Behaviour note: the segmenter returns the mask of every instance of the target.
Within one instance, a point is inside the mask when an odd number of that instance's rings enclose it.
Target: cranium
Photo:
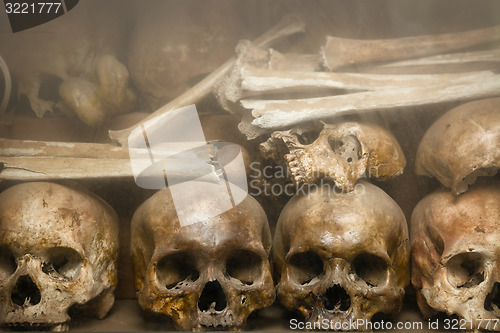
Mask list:
[[[129,66],[132,78],[136,87],[145,96],[153,110],[158,108],[168,101],[178,96],[228,59],[234,54],[234,49],[239,39],[252,36],[248,32],[253,30],[252,23],[245,9],[246,4],[239,3],[236,7],[234,2],[226,0],[216,0],[209,4],[194,0],[186,0],[181,3],[161,0],[151,2],[151,6],[145,6],[138,11],[138,21],[131,39],[129,56]],[[165,34],[164,31],[176,31],[176,34]]]
[[[68,329],[70,318],[67,311],[71,308],[77,308],[84,312],[103,318],[114,304],[114,289],[117,283],[118,227],[116,214],[111,207],[95,196],[71,189],[60,185],[48,183],[25,183],[9,188],[0,194],[0,324],[11,328],[60,331]]]
[[[500,320],[500,183],[486,184],[476,184],[467,192],[457,197],[447,190],[440,190],[429,195],[419,202],[413,213],[411,223],[412,265],[412,282],[417,292],[418,304],[425,317],[430,317],[438,312],[459,316],[465,323],[469,329],[487,329],[500,331],[500,327],[492,321],[487,328],[488,320]]]
[[[132,221],[131,252],[139,303],[145,311],[170,317],[178,328],[183,330],[208,328],[215,329],[240,329],[244,326],[247,316],[256,309],[271,305],[276,298],[268,258],[271,245],[271,237],[265,213],[256,200],[234,187],[232,194],[244,198],[241,202],[230,209],[216,216],[211,215],[215,208],[223,206],[225,198],[214,184],[200,182],[196,186],[196,191],[184,192],[186,202],[176,210],[170,188],[158,192],[137,209]],[[202,221],[183,225],[180,220],[181,215],[187,220]]]
[[[435,177],[445,186],[451,189],[453,193],[457,195],[466,191],[469,185],[475,182],[479,176],[490,176],[495,175],[500,167],[500,98],[493,98],[466,103],[451,110],[441,117],[428,129],[419,146],[416,159],[416,174]]]
[[[303,182],[307,184],[313,183],[318,179],[325,178],[334,180],[337,186],[348,191],[352,190],[357,180],[365,175],[380,180],[386,180],[402,174],[406,161],[403,153],[396,139],[387,131],[375,125],[350,122],[346,122],[338,124],[325,124],[317,139],[312,144],[301,144],[298,137],[293,130],[277,132],[273,133],[272,137],[282,139],[290,151],[285,157],[291,172],[293,180],[297,183]]]
[[[310,193],[295,195],[284,208],[279,218],[273,245],[273,258],[276,268],[278,282],[277,291],[279,300],[287,309],[300,311],[309,323],[319,323],[324,320],[339,322],[347,322],[376,320],[383,315],[394,317],[401,309],[404,296],[404,289],[409,283],[409,247],[407,226],[404,214],[394,201],[382,190],[364,181],[360,181],[353,192],[343,193],[332,191],[329,186],[313,187]]]

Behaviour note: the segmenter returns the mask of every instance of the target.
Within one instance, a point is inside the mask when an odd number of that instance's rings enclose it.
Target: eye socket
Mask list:
[[[12,252],[9,248],[5,247],[0,247],[0,278],[5,279],[11,275],[16,271],[17,267],[16,261],[14,256]]]
[[[319,136],[320,132],[318,131],[306,131],[308,132],[301,133],[297,133],[297,139],[301,145],[302,144],[305,145],[309,145],[313,143]]]
[[[474,252],[467,253],[462,253],[454,256],[446,262],[447,276],[449,283],[456,288],[470,288],[478,285],[484,281],[484,267],[483,258],[481,254]]]
[[[170,254],[164,257],[157,262],[156,269],[157,276],[159,283],[169,289],[175,288],[176,289],[180,289],[185,283],[198,280],[199,273],[196,267],[196,262],[193,254],[186,251],[182,251],[176,253]]]
[[[262,272],[262,260],[260,256],[256,253],[249,250],[242,249],[234,251],[227,259],[226,262],[226,272],[229,276],[238,280],[244,284],[249,285],[253,284],[256,278],[260,277]]]
[[[291,271],[291,275],[295,278],[296,281],[302,285],[308,284],[316,277],[322,274],[324,270],[323,262],[319,255],[313,251],[307,251],[305,252],[297,253],[292,256],[289,261]]]
[[[387,270],[388,266],[385,260],[376,255],[368,253],[362,253],[357,256],[353,262],[353,267],[357,275],[369,285],[369,286],[376,287],[383,284],[386,280],[387,276]]]
[[[81,267],[83,262],[83,259],[79,253],[71,248],[61,247],[55,247],[49,249],[46,253],[45,259],[42,268],[43,272],[53,278],[64,281],[71,281],[75,279],[79,276]]]

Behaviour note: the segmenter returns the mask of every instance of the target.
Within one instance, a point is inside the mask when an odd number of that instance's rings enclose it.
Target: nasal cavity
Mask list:
[[[26,275],[22,275],[17,281],[12,292],[11,297],[12,302],[17,305],[22,306],[32,306],[40,303],[41,297],[40,291],[36,285],[30,277]]]
[[[340,140],[335,140],[331,139],[327,140],[332,151],[342,159],[349,163],[354,163],[358,161],[362,157],[361,152],[362,154],[361,144],[357,138],[353,135],[349,135],[344,137]]]
[[[330,288],[329,288],[323,296],[323,301],[324,305],[327,310],[342,311],[347,311],[351,305],[351,300],[344,288],[337,284]]]
[[[212,310],[221,311],[226,308],[227,304],[226,297],[222,288],[218,281],[211,281],[206,284],[199,299],[198,304],[198,308],[202,311],[207,311]]]
[[[484,306],[487,311],[493,311],[491,310],[499,311],[500,307],[500,283],[496,282],[493,287],[492,291],[486,297]],[[497,307],[494,309],[493,305]]]

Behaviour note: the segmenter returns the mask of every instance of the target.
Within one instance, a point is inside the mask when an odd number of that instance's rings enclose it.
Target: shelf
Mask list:
[[[121,299],[116,301],[115,305],[106,318],[102,320],[92,319],[77,319],[72,321],[71,331],[78,332],[129,332],[152,331],[176,331],[175,327],[167,320],[162,320],[155,318],[146,318],[143,314],[136,299]],[[289,326],[290,314],[278,304],[275,304],[268,308],[264,309],[253,315],[248,319],[246,331],[256,331],[281,332],[292,331]],[[412,304],[407,303],[404,308],[399,317],[397,322],[421,323],[422,329],[401,330],[407,332],[435,332],[437,331],[428,329],[428,322],[422,318],[417,308]],[[390,332],[399,332],[395,329]]]

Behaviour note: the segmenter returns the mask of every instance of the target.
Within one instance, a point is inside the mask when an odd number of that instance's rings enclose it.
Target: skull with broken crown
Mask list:
[[[409,282],[409,247],[407,226],[404,215],[399,207],[387,194],[377,187],[361,180],[356,186],[353,192],[345,193],[334,192],[327,184],[322,187],[313,187],[309,193],[301,193],[294,196],[284,208],[279,218],[273,245],[273,258],[276,268],[278,282],[277,291],[280,302],[288,309],[300,312],[310,324],[325,321],[345,322],[370,321],[387,316],[392,317],[400,311],[405,292],[404,288]],[[358,329],[367,328],[360,325]]]
[[[461,321],[469,329],[485,329],[499,331],[500,308],[500,185],[497,181],[486,184],[480,182],[472,186],[470,190],[457,197],[451,191],[439,190],[427,196],[418,203],[412,215],[412,238],[412,283],[416,290],[418,304],[424,316],[428,318],[439,313],[458,316]]]

